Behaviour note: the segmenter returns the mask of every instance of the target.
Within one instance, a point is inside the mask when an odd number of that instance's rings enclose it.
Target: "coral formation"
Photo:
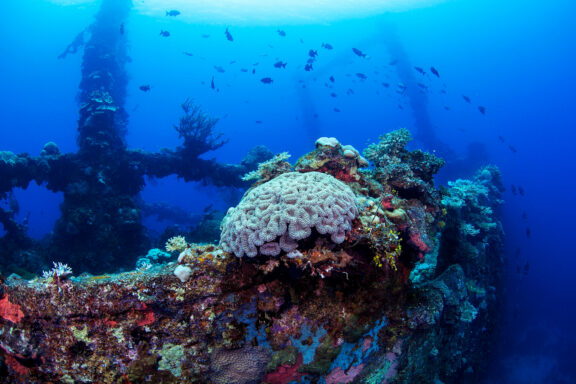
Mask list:
[[[486,167],[471,181],[458,180],[440,194],[434,187],[430,175],[422,175],[421,157],[400,147],[394,131],[386,142],[396,143],[393,152],[404,154],[406,171],[388,174],[384,166],[396,171],[400,165],[383,163],[373,169],[359,170],[357,157],[353,157],[335,140],[328,140],[297,161],[298,172],[280,173],[264,183],[259,180],[224,220],[222,245],[194,244],[179,235],[168,240],[165,248],[178,256],[177,261],[115,275],[70,277],[51,285],[41,278],[28,282],[12,278],[0,284],[0,333],[3,337],[0,368],[12,382],[147,382],[212,384],[219,383],[384,383],[473,382],[483,367],[498,301],[498,277],[502,231],[496,215],[500,197],[499,174],[496,168]],[[234,252],[250,240],[255,258]],[[306,211],[311,200],[316,208],[330,212],[328,225],[317,211]],[[244,243],[227,244],[225,238],[242,231]],[[151,261],[165,259],[165,253],[155,249],[146,256]],[[469,226],[480,232],[462,237],[462,228]],[[305,224],[289,228],[304,217],[299,208],[307,214]],[[275,247],[261,248],[268,242],[277,242]]]
[[[230,209],[223,221],[220,245],[225,251],[234,253],[238,257],[246,256],[253,257],[259,253],[264,255],[277,256],[281,251],[289,252],[297,248],[297,241],[310,237],[313,228],[320,234],[329,236],[334,243],[343,243],[346,231],[351,230],[351,223],[358,212],[354,195],[348,186],[328,175],[316,172],[303,173],[292,172],[281,175],[247,192],[237,207]]]

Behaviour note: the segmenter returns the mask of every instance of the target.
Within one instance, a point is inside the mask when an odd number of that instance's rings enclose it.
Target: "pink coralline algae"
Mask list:
[[[2,318],[10,321],[13,323],[18,323],[25,316],[21,309],[19,305],[11,303],[8,298],[8,295],[5,295],[0,301],[0,318]]]

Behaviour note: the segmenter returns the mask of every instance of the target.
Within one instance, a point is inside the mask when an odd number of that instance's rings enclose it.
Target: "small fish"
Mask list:
[[[519,257],[521,254],[521,249],[518,247],[515,252],[515,257],[518,258],[519,258]]]
[[[398,63],[398,59],[394,59],[390,61],[389,64],[389,65],[394,66]]]
[[[124,30],[124,26],[123,22],[120,26],[120,34],[123,35],[124,35],[125,29]]]
[[[423,75],[425,74],[425,71],[420,67],[415,66],[414,69],[418,72]]]
[[[524,266],[524,275],[527,275],[530,269],[530,265],[529,261],[526,261],[525,265]]]
[[[151,89],[150,85],[146,84],[144,85],[139,86],[139,89],[144,92],[149,92]]]
[[[279,36],[284,37],[286,36],[286,32],[283,30],[278,29],[277,32]]]
[[[402,110],[405,108],[400,104],[397,105],[398,109]]]
[[[323,43],[322,42],[321,47],[326,49],[328,50],[332,50],[333,48],[333,46],[331,44],[327,43]]]
[[[227,39],[227,40],[231,42],[235,40],[234,39],[230,32],[229,31],[227,27],[225,31],[225,35]]]
[[[241,68],[240,71],[245,73],[248,72],[248,69],[244,68]]]
[[[365,58],[368,56],[360,50],[356,48],[352,48],[353,53],[360,57]]]
[[[261,124],[264,122],[260,120],[256,120],[255,123],[257,124]]]
[[[334,112],[338,112],[337,113],[341,112],[339,108],[333,108]]]
[[[256,70],[255,72],[255,68],[252,69],[252,74],[255,74]]]
[[[527,227],[526,230],[526,236],[527,238],[531,238],[531,231],[530,227]]]
[[[195,55],[189,52],[184,51],[183,54],[190,57],[194,56]]]
[[[428,90],[428,86],[422,83],[417,83],[417,86],[424,90]]]
[[[525,194],[524,190],[522,186],[518,185],[518,191],[521,196],[524,196]]]
[[[210,34],[202,34],[201,37],[204,38],[209,38],[210,36]]]
[[[505,142],[505,138],[503,136],[499,135],[498,137],[499,141],[504,143]]]
[[[332,76],[329,77],[330,82],[334,83],[335,82],[335,78]]]
[[[265,77],[260,80],[260,81],[265,84],[269,84],[273,83],[273,79],[269,77]]]
[[[382,82],[384,83],[381,83],[383,87],[388,88],[390,87],[390,84],[386,82]]]
[[[435,76],[439,78],[440,77],[439,73],[436,68],[432,66],[431,68],[430,66],[430,72],[435,75]]]
[[[313,68],[312,64],[308,63],[307,63],[304,68],[306,70],[304,71],[309,71],[313,70]]]
[[[526,211],[523,211],[522,214],[522,218],[525,222],[527,219],[527,215]]]
[[[286,64],[288,64],[286,62],[278,61],[275,64],[274,62],[274,67],[279,69],[284,68],[286,68]]]
[[[331,97],[336,98],[338,95],[336,93],[332,92],[330,95]]]
[[[225,71],[225,69],[224,68],[220,66],[214,65],[213,67],[216,71],[220,73],[224,73]]]
[[[517,195],[517,190],[516,186],[512,184],[510,188],[513,195]]]
[[[315,58],[319,55],[318,54],[317,50],[314,50],[310,49],[308,53],[308,54],[311,58]]]
[[[471,99],[467,96],[466,95],[462,95],[462,97],[467,103],[471,103]]]
[[[164,37],[168,37],[170,36],[170,32],[169,31],[161,30],[160,35]]]
[[[367,78],[367,76],[365,74],[361,73],[356,73],[356,76],[361,79],[364,80],[368,79]]]
[[[508,147],[511,152],[516,153],[517,153],[517,149],[512,145],[509,145]]]
[[[346,92],[347,95],[349,96],[354,94],[354,90],[350,88],[348,88]]]
[[[450,106],[444,106],[444,108],[446,111],[450,111],[451,110]]]
[[[211,81],[211,89],[213,89],[214,91],[215,87],[214,76],[212,76]]]
[[[176,17],[177,16],[181,14],[180,11],[176,10],[169,10],[171,11],[166,11],[166,16]]]
[[[484,106],[478,106],[478,108],[479,112],[483,114],[484,115],[486,114],[486,110]]]

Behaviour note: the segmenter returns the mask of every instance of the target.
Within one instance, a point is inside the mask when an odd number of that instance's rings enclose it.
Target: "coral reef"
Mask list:
[[[421,156],[405,150],[401,133],[393,132],[382,141],[395,143],[394,152],[403,154],[405,171],[395,172],[401,165],[382,162],[373,169],[360,170],[358,154],[346,156],[344,147],[335,140],[322,140],[315,150],[296,161],[297,172],[280,173],[250,190],[235,211],[246,205],[236,220],[247,223],[257,217],[253,226],[236,226],[236,230],[266,231],[268,221],[260,221],[263,212],[253,207],[259,202],[287,216],[282,233],[273,230],[271,242],[286,234],[296,218],[279,199],[262,199],[297,192],[299,198],[327,200],[330,193],[347,202],[331,218],[343,217],[337,226],[347,222],[345,234],[334,241],[309,221],[303,237],[273,257],[262,254],[247,258],[225,245],[228,234],[223,233],[223,246],[189,243],[183,236],[168,239],[165,250],[179,256],[176,261],[163,264],[152,263],[149,268],[113,275],[72,277],[66,266],[55,264],[56,270],[65,272],[61,280],[56,272],[28,282],[14,277],[0,283],[0,371],[9,383],[74,382],[141,383],[258,383],[277,384],[300,383],[473,383],[480,377],[494,326],[500,288],[498,284],[502,230],[496,214],[500,198],[499,173],[495,167],[483,168],[472,181],[457,181],[441,193],[434,188],[430,174],[435,168],[422,166]],[[467,224],[480,232],[463,237],[461,231]],[[164,260],[164,252],[155,249],[148,258]],[[285,187],[296,179],[297,189]],[[224,229],[232,220],[232,214],[224,221]],[[258,188],[270,192],[258,196]]]

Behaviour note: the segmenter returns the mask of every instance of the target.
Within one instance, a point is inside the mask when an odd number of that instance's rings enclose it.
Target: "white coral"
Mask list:
[[[297,248],[297,241],[309,237],[314,227],[320,234],[329,235],[334,243],[342,243],[345,238],[345,232],[351,229],[351,223],[358,213],[354,194],[348,186],[330,175],[317,172],[302,173],[290,172],[281,175],[247,192],[238,206],[229,210],[222,223],[221,246],[226,252],[232,252],[239,257],[245,256],[255,257],[259,252],[264,255],[277,256],[281,251],[290,252]]]

